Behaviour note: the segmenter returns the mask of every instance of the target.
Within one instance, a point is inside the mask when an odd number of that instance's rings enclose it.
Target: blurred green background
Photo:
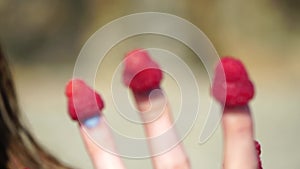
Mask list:
[[[93,168],[85,151],[75,124],[70,121],[66,112],[66,101],[64,97],[64,85],[72,76],[74,65],[81,48],[89,37],[100,28],[111,21],[125,15],[146,11],[170,13],[188,20],[201,29],[212,41],[220,56],[231,55],[241,59],[245,63],[256,86],[257,96],[251,104],[255,119],[257,139],[261,142],[263,150],[262,157],[264,168],[280,169],[284,168],[293,169],[298,169],[300,165],[299,157],[300,149],[298,145],[300,141],[300,113],[299,108],[300,90],[300,2],[296,0],[259,0],[247,1],[230,0],[226,1],[214,0],[209,1],[183,0],[174,1],[170,0],[161,1],[155,0],[110,1],[58,0],[30,0],[26,1],[10,0],[0,0],[0,40],[11,64],[13,71],[21,106],[29,126],[36,137],[43,145],[62,160],[79,168]],[[205,110],[209,107],[208,79],[201,62],[183,45],[175,40],[157,36],[145,36],[128,39],[113,49],[107,57],[109,61],[103,63],[105,68],[110,62],[118,62],[125,52],[135,47],[159,47],[169,49],[183,58],[193,70],[201,67],[201,72],[197,79],[204,97],[201,110]],[[194,168],[220,168],[222,156],[222,137],[220,127],[205,145],[198,145],[197,141],[205,116],[202,112],[193,130],[184,142]],[[107,73],[102,71],[97,79],[97,89],[103,93],[105,100],[111,96],[104,86],[109,84],[109,73],[114,71],[104,69]],[[128,168],[151,168],[149,159],[140,160],[124,159]],[[175,85],[167,79],[164,85],[171,96],[177,96],[171,92]],[[109,102],[105,111],[113,111],[113,105]],[[176,99],[171,99],[171,103],[176,112]]]

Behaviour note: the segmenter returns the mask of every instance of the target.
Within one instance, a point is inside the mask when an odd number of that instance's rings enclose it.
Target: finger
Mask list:
[[[79,122],[79,127],[82,138],[85,144],[86,148],[95,168],[98,169],[125,169],[125,168],[120,158],[110,153],[99,147],[96,143],[101,143],[101,147],[109,147],[109,150],[116,152],[114,143],[112,135],[103,115],[102,114],[102,110],[104,107],[104,103],[100,95],[93,90],[82,81],[83,80],[75,79],[70,81],[67,85],[66,90],[66,95],[68,99],[68,104],[69,114],[71,118],[75,121]]]
[[[215,98],[224,106],[224,111],[222,119],[222,126],[224,138],[224,169],[258,169],[258,160],[255,148],[254,139],[253,122],[248,104],[249,101],[253,98],[254,94],[254,88],[252,83],[249,78],[245,68],[243,64],[239,61],[230,57],[226,57],[221,59],[220,63],[217,65],[212,89],[212,93]]]
[[[116,152],[114,141],[109,128],[106,123],[104,117],[96,116],[86,121],[83,125],[79,125],[80,132],[86,148],[95,168],[98,169],[125,169],[125,167],[123,163],[119,157],[108,152],[99,147],[96,143],[100,140],[105,142],[107,147],[111,147],[110,149],[115,152]],[[95,119],[97,121],[96,124],[87,124],[90,123],[94,123]],[[89,120],[91,121],[93,122],[89,122]],[[89,127],[85,126],[88,125]]]
[[[189,161],[182,144],[180,143],[173,125],[172,115],[168,101],[159,86],[162,78],[162,73],[157,63],[153,61],[145,50],[139,49],[133,51],[126,55],[125,62],[125,67],[123,77],[124,83],[132,90],[137,108],[144,123],[144,129],[148,140],[150,151],[153,156],[152,161],[154,168],[159,169],[186,169],[190,168]]]
[[[258,164],[256,151],[254,141],[253,123],[250,110],[248,106],[242,106],[238,107],[231,108],[225,107],[223,116],[222,120],[222,124],[224,137],[224,169],[241,169],[239,168],[248,169],[257,169],[257,164]]]
[[[174,127],[173,126],[172,114],[168,102],[163,109],[162,107],[165,103],[165,99],[163,95],[159,95],[150,101],[148,94],[133,93],[134,95],[137,107],[141,114],[140,114],[145,123],[144,128],[146,135],[149,139],[148,139],[150,150],[153,156],[152,160],[154,168],[159,169],[189,169],[190,167],[189,160],[184,150],[182,143],[180,143]],[[153,121],[151,121],[151,118],[159,116]],[[161,139],[152,139],[150,138],[161,137]],[[161,153],[164,152],[164,153],[160,155],[156,155]],[[163,151],[168,150],[167,153]],[[165,150],[161,149],[165,148]],[[169,148],[173,148],[169,150]],[[172,146],[175,145],[175,147]]]

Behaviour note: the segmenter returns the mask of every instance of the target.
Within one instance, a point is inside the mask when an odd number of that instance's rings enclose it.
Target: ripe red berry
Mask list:
[[[255,145],[257,153],[258,163],[258,169],[263,169],[262,164],[262,162],[260,158],[261,150],[261,146],[258,141],[255,140]]]
[[[133,92],[146,92],[153,89],[158,88],[159,88],[162,77],[163,76],[159,66],[154,60],[152,60],[147,51],[142,49],[136,49],[126,54],[124,62],[123,82],[124,82],[126,86],[127,86],[133,90]]]
[[[258,169],[263,169],[261,159],[259,157],[258,164]]]
[[[247,72],[243,64],[238,60],[231,57],[223,57],[220,63],[216,67],[214,79],[212,89],[212,93],[215,98],[220,102],[226,106],[239,106],[247,104],[254,96],[254,87],[252,83],[249,79]]]
[[[259,155],[261,154],[261,147],[258,141],[255,141],[255,145],[257,152],[258,156]]]
[[[99,115],[100,111],[104,108],[104,103],[100,95],[93,90],[88,86],[87,86],[85,82],[79,79],[75,79],[71,80],[67,83],[65,93],[67,97],[68,101],[68,110],[70,117],[74,120],[78,121],[78,119],[86,120],[87,119],[94,116]]]

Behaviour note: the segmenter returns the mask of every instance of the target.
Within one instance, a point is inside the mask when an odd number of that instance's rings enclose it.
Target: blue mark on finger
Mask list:
[[[98,115],[96,116],[95,116],[85,120],[83,123],[87,128],[93,128],[97,126],[100,122],[100,116]]]

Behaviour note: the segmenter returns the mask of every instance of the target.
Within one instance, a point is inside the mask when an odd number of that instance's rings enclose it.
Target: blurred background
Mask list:
[[[123,1],[119,0],[108,1],[60,0],[21,1],[15,0],[0,0],[0,40],[6,54],[10,61],[24,117],[35,136],[47,149],[63,161],[78,168],[87,169],[92,167],[79,135],[76,124],[71,122],[66,112],[66,101],[64,95],[64,88],[67,81],[71,78],[76,60],[83,45],[92,34],[110,21],[129,14],[149,11],[170,13],[186,19],[202,30],[211,40],[220,56],[231,55],[243,60],[256,86],[257,95],[251,104],[256,126],[256,136],[262,145],[262,159],[264,168],[280,169],[284,168],[293,169],[299,169],[300,139],[300,113],[299,109],[300,89],[300,2],[296,0],[259,0],[247,1],[230,0],[226,1],[214,0],[209,1],[183,0],[176,1],[168,0],[162,1],[154,0],[150,1],[142,0]],[[118,64],[126,51],[136,48],[147,47],[155,47],[167,49],[177,54],[197,73],[196,77],[200,87],[199,91],[203,97],[200,110],[205,111],[209,108],[210,98],[208,90],[209,86],[207,74],[200,60],[184,45],[174,39],[152,35],[147,35],[129,38],[117,45],[109,52],[97,77],[97,88],[108,102],[105,113],[114,112],[113,105],[109,100],[110,75],[114,70],[109,64]],[[220,126],[210,140],[202,145],[196,144],[206,114],[201,112],[193,129],[184,141],[188,153],[191,159],[193,168],[220,168],[222,156],[222,135]],[[168,75],[163,85],[170,97],[174,112],[176,113],[179,94],[174,81]],[[128,168],[151,168],[149,159],[136,160],[132,159],[124,159]],[[121,124],[113,120],[116,126],[122,129]],[[142,128],[133,130],[142,131]]]

